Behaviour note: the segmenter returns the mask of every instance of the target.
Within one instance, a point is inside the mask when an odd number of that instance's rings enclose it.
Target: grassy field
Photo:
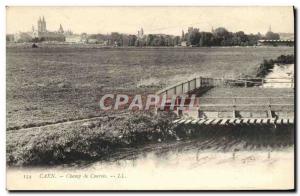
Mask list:
[[[293,48],[153,48],[123,48],[117,48],[111,49],[95,48],[49,47],[44,46],[39,48],[7,47],[7,129],[7,161],[9,165],[23,165],[56,164],[81,160],[95,160],[105,158],[107,154],[117,152],[121,149],[148,143],[155,143],[167,140],[176,140],[180,138],[196,137],[198,133],[190,133],[189,127],[173,127],[172,120],[176,117],[167,115],[163,117],[149,114],[137,115],[126,115],[122,117],[91,120],[85,123],[82,121],[38,127],[34,126],[47,122],[57,122],[66,119],[73,120],[108,114],[100,111],[98,101],[104,93],[145,94],[152,93],[167,85],[184,80],[197,75],[212,77],[238,77],[242,75],[255,75],[258,68],[263,59],[270,59],[285,54],[293,54]],[[270,128],[257,129],[257,133],[253,133],[253,128],[243,131],[243,135],[238,128],[229,128],[224,130],[213,128],[202,132],[204,145],[208,143],[219,148],[232,148],[241,143],[243,149],[271,146],[288,146],[292,145],[292,127],[281,127],[288,132],[281,131],[270,139]],[[290,96],[294,93],[292,89],[271,89],[263,91],[259,88],[216,88],[207,92],[203,97],[228,96]],[[16,130],[8,128],[26,125],[33,125],[33,128]]]
[[[7,66],[6,70],[7,82],[7,128],[11,127],[46,122],[53,122],[63,119],[71,119],[82,118],[90,116],[101,115],[99,110],[98,101],[104,93],[123,93],[130,94],[141,93],[145,94],[154,92],[165,85],[184,80],[195,75],[200,75],[212,77],[237,77],[242,74],[249,75],[255,75],[259,64],[265,59],[275,58],[283,54],[293,54],[294,48],[283,47],[261,48],[244,47],[240,48],[151,48],[124,48],[106,49],[59,47],[43,47],[37,48],[7,47]]]

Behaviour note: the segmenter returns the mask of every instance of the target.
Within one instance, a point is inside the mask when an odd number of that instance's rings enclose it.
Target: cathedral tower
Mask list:
[[[46,29],[46,22],[44,16],[43,17],[43,22],[42,20],[43,26],[43,32],[44,32],[48,31]]]
[[[62,25],[60,23],[60,26],[58,32],[59,33],[63,34],[64,32]]]
[[[46,28],[46,22],[44,16],[42,17],[44,18],[39,17],[38,24],[38,33],[40,34],[41,33],[45,33],[47,31]]]

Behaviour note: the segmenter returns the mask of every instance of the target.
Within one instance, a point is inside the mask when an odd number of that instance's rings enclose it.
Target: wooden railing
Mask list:
[[[230,119],[231,118],[247,117],[249,118],[260,112],[265,112],[266,116],[263,117],[270,118],[274,118],[278,117],[279,112],[282,117],[294,116],[294,97],[293,96],[289,97],[204,97],[200,97],[195,100],[194,109],[197,109],[199,113],[199,118],[207,118],[205,114],[212,112],[217,114],[213,117],[219,118],[221,113],[231,113]],[[248,116],[242,116],[241,113],[245,113],[246,112]],[[185,109],[189,107],[189,105],[185,105]],[[181,115],[183,113],[180,111],[177,112]]]
[[[214,78],[200,77],[196,77],[196,78],[175,84],[176,85],[169,86],[157,92],[156,94],[161,96],[164,95],[170,96],[177,95],[187,94],[192,91],[203,88],[208,87],[215,87],[236,86],[250,87],[255,86],[262,86],[265,84],[290,84],[290,87],[294,88],[294,80],[291,76],[291,78],[241,78],[237,79],[227,78]]]
[[[179,83],[176,84],[165,88],[161,90],[156,93],[158,95],[168,95],[166,96],[179,95],[186,94],[196,89],[206,86],[211,86],[214,84],[212,83],[213,79],[212,78],[208,78],[199,77]]]

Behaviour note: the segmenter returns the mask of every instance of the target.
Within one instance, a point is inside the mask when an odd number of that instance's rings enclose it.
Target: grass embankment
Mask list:
[[[166,140],[175,138],[175,134],[172,132],[173,128],[172,120],[175,118],[174,114],[161,113],[157,115],[151,114],[137,114],[119,118],[109,119],[105,121],[97,121],[65,127],[61,126],[28,130],[22,132],[22,130],[7,132],[7,161],[9,165],[31,165],[54,164],[65,163],[80,160],[90,160],[102,158],[119,148],[126,147],[134,147],[149,142]]]
[[[279,126],[277,130],[272,126],[264,126],[260,128],[249,126],[228,126],[220,128],[219,126],[203,126],[191,125],[175,126],[172,122],[175,117],[173,113],[160,113],[156,114],[136,113],[136,114],[118,118],[116,117],[111,119],[91,121],[91,122],[52,127],[34,128],[25,131],[19,130],[7,131],[7,165],[15,166],[53,165],[87,160],[87,161],[111,159],[112,154],[123,148],[134,148],[141,147],[147,144],[170,141],[174,141],[178,139],[195,139],[203,141],[202,149],[215,149],[229,151],[237,149],[248,149],[250,150],[259,148],[288,146],[293,144],[293,126]]]

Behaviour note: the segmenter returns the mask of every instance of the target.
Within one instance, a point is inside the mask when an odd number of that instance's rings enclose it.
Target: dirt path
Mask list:
[[[62,125],[66,125],[74,123],[82,123],[91,121],[96,120],[101,120],[107,118],[112,118],[124,116],[129,114],[127,113],[123,113],[121,114],[106,116],[101,116],[86,118],[75,120],[65,120],[64,118],[63,122],[47,122],[40,124],[38,124],[26,127],[11,127],[7,128],[7,131],[14,130],[25,130],[35,128],[39,128],[44,127],[42,128],[48,127]]]

